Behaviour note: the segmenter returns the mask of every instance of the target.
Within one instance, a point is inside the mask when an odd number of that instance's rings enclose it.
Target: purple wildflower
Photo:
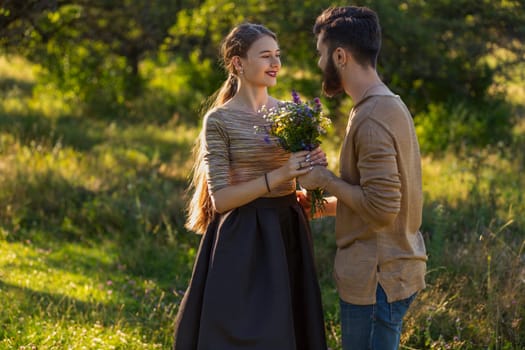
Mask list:
[[[270,143],[270,139],[268,135],[265,135],[264,140],[268,145]]]
[[[292,94],[293,100],[294,103],[299,104],[301,103],[301,100],[299,94],[294,90],[292,90]]]
[[[311,109],[309,108],[307,108],[306,111],[306,115],[311,118],[313,117],[313,113]]]
[[[315,98],[314,98],[315,110],[317,112],[321,111],[322,107],[320,99],[317,97]]]

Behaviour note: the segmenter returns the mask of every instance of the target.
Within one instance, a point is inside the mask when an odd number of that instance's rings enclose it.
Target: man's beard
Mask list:
[[[333,97],[343,92],[344,91],[340,74],[336,68],[335,65],[331,59],[328,59],[325,69],[323,71],[323,75],[322,90],[325,95],[329,97]]]

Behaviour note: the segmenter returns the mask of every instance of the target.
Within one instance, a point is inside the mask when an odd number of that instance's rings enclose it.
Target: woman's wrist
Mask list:
[[[269,184],[271,188],[275,188],[276,187],[283,181],[282,177],[283,178],[281,168],[277,168],[277,169],[271,171],[267,173]]]

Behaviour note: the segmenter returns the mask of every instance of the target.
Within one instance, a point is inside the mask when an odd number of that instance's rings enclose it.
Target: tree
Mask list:
[[[430,103],[449,102],[453,100],[474,100],[478,102],[491,98],[488,90],[493,83],[494,75],[501,72],[510,65],[515,65],[522,61],[525,48],[521,42],[525,34],[525,8],[521,1],[479,1],[469,0],[424,2],[417,0],[409,0],[393,7],[390,1],[379,0],[370,2],[370,6],[379,10],[383,29],[384,40],[380,63],[385,79],[393,84],[407,100],[415,113],[425,111]],[[490,63],[490,57],[502,49],[509,53],[507,60],[500,60]]]
[[[3,2],[0,8],[0,25],[1,43],[5,50],[21,53],[47,68],[55,80],[64,88],[71,90],[72,86],[87,99],[97,90],[105,90],[108,84],[116,85],[118,91],[112,91],[111,96],[121,100],[134,97],[141,92],[142,80],[139,73],[139,62],[149,54],[155,53],[166,38],[168,29],[173,23],[176,13],[186,6],[191,6],[199,2],[180,0],[121,0],[117,1],[105,0],[86,0],[18,1],[8,0]]]

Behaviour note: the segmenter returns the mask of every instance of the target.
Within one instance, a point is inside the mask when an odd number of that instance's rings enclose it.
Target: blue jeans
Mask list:
[[[390,303],[388,303],[386,295],[382,287],[378,284],[376,295],[376,304],[370,305],[360,305],[350,304],[340,300],[341,314],[341,327],[343,350],[393,350],[398,349],[402,327],[403,318],[417,293],[414,294],[406,299]]]

